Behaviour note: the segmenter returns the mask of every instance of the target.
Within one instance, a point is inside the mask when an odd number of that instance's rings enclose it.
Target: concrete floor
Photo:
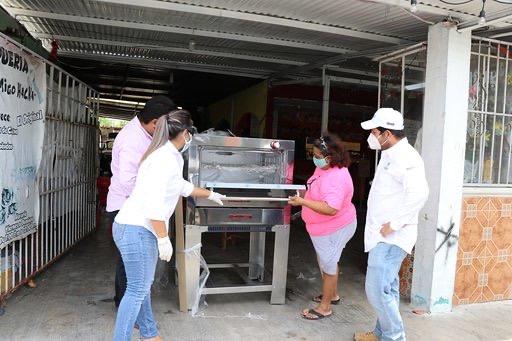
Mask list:
[[[313,248],[301,222],[295,222],[291,229],[286,305],[269,305],[270,293],[254,293],[223,295],[209,295],[206,299],[207,305],[195,317],[178,310],[178,291],[174,284],[171,267],[166,268],[166,263],[160,261],[158,271],[160,275],[153,288],[153,308],[163,340],[247,340],[351,340],[354,332],[371,330],[375,317],[365,297],[364,282],[366,255],[361,251],[363,228],[359,228],[357,234],[347,247],[342,257],[340,282],[341,304],[333,307],[333,316],[320,321],[305,321],[299,314],[303,308],[316,306],[309,299],[320,292],[320,279]],[[36,288],[23,287],[7,300],[4,315],[0,316],[0,340],[111,340],[116,313],[113,307],[115,248],[104,221],[102,228],[84,240],[42,274],[35,278]],[[512,340],[512,301],[501,302],[455,307],[452,313],[432,315],[415,315],[407,302],[403,302],[401,309],[409,341],[480,340]],[[248,240],[242,236],[234,246],[229,244],[225,252],[220,247],[220,234],[209,233],[203,237],[205,258],[237,258],[247,251]],[[267,246],[273,244],[273,234],[268,234]],[[138,334],[136,330],[133,340],[137,340]],[[267,253],[271,256],[271,248]]]

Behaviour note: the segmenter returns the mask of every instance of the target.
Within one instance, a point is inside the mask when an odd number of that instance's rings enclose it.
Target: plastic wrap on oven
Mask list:
[[[280,183],[279,172],[275,165],[271,166],[251,165],[242,165],[232,166],[207,164],[203,164],[200,171],[201,182],[237,183],[258,183],[262,184],[267,183]]]

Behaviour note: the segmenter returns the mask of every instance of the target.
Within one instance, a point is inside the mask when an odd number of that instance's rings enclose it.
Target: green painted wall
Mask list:
[[[42,46],[41,41],[34,39],[28,32],[17,20],[12,17],[2,8],[0,8],[0,32],[5,35],[26,47],[29,50],[34,52],[44,58],[48,58],[48,52]]]

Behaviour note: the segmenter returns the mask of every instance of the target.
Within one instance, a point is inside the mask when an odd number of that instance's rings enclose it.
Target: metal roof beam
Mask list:
[[[465,20],[466,21],[475,19],[478,20],[478,12],[474,15],[443,8],[429,4],[421,3],[419,0],[417,3],[417,11],[416,15],[423,13],[448,17]],[[378,3],[400,7],[409,10],[411,5],[409,0],[370,0],[374,3]],[[496,27],[508,26],[505,24],[501,23],[497,23]]]
[[[512,36],[512,32],[504,32],[506,33],[502,33],[491,35],[490,34],[489,38],[496,39],[505,37]]]
[[[191,50],[187,48],[168,47],[164,46],[145,44],[138,44],[131,42],[126,42],[98,39],[84,38],[72,36],[54,35],[47,33],[41,33],[31,30],[30,33],[35,36],[41,39],[54,39],[62,41],[69,41],[81,43],[97,44],[104,45],[125,47],[132,48],[143,48],[158,51],[165,51],[177,53],[181,53],[199,55],[205,55],[225,58],[229,58],[247,60],[280,64],[285,65],[291,65],[300,66],[308,63],[296,61],[276,58],[258,56],[237,54],[199,49]]]
[[[130,29],[137,29],[195,36],[202,36],[212,38],[224,39],[280,46],[336,53],[341,53],[352,52],[353,50],[331,46],[319,45],[302,42],[275,39],[237,34],[210,31],[167,26],[143,23],[79,16],[54,13],[33,10],[29,10],[5,6],[4,8],[14,17],[23,16],[43,18],[66,21],[77,22],[87,24],[120,27]]]
[[[321,84],[322,80],[323,80],[322,77],[313,77],[311,78],[302,78],[289,80],[283,81],[273,81],[271,84],[274,86],[288,85],[299,84],[304,84],[317,83]]]
[[[360,70],[354,69],[350,69],[333,65],[324,65],[325,68],[327,73],[330,71],[336,72],[353,74],[370,77],[374,78],[378,78],[379,77],[379,73],[377,72]],[[335,76],[330,74],[329,74],[329,76]]]
[[[365,57],[369,58],[370,57],[384,53],[388,53],[399,48],[403,48],[411,45],[404,46],[395,46],[387,47],[376,49],[372,49],[364,51],[360,51],[352,54],[347,54],[339,55],[331,57],[323,58],[303,66],[294,67],[287,70],[277,72],[269,76],[272,80],[280,77],[284,77],[288,75],[292,75],[322,67],[325,65],[331,65],[337,63],[343,62],[347,60],[356,58]]]
[[[132,87],[127,87],[120,85],[110,85],[102,84],[95,87],[101,92],[105,90],[121,90],[130,91],[136,93],[140,92],[141,93],[149,93],[162,94],[166,94],[170,92],[168,90],[156,89],[152,88]],[[119,96],[119,93],[116,94]]]
[[[123,97],[133,99],[141,99],[148,100],[153,96],[147,95],[149,96],[142,95],[128,94],[124,94]],[[119,93],[115,92],[100,92],[99,95],[100,95],[100,99],[110,98],[113,97],[117,98],[119,95]]]
[[[269,74],[273,71],[267,70],[256,70],[208,64],[202,64],[181,62],[169,61],[147,58],[138,58],[133,56],[121,57],[113,55],[99,54],[86,51],[73,51],[59,50],[59,55],[64,57],[77,58],[81,59],[86,58],[99,61],[137,65],[148,65],[148,63],[154,66],[158,66],[170,69],[184,70],[238,76],[252,78],[266,79],[268,74]]]
[[[429,4],[425,4],[418,2],[417,5],[417,12],[443,16],[449,17],[450,16],[466,20],[475,18],[474,16],[467,14],[445,9],[435,6]],[[400,7],[409,10],[411,5],[409,0],[371,0],[371,2]]]
[[[249,13],[209,7],[175,3],[153,0],[95,0],[98,2],[111,3],[157,9],[205,15],[223,18],[255,22],[294,28],[357,38],[394,44],[404,44],[407,40],[380,34],[349,29],[340,27],[302,21],[266,15]]]
[[[378,81],[373,81],[357,79],[344,77],[332,76],[327,76],[331,81],[346,84],[354,84],[376,87],[380,86]]]
[[[111,82],[118,83],[124,79],[123,77],[114,75],[100,74],[93,74],[89,75],[84,75],[85,79],[87,79],[88,83],[92,83],[100,81],[104,83]],[[133,84],[133,83],[146,85],[157,86],[164,86],[166,87],[170,85],[169,81],[160,80],[144,78],[127,77],[125,82]]]
[[[367,86],[378,87],[379,84],[378,81],[362,80],[363,79],[345,77],[331,76],[325,76],[334,82],[346,84],[354,84]],[[314,78],[295,79],[297,80],[282,81],[272,82],[272,85],[278,86],[281,85],[300,84],[319,83],[321,84],[322,80],[322,77],[312,77]]]
[[[458,25],[458,31],[464,31],[473,30],[479,28],[492,25],[495,26],[504,21],[512,18],[512,8],[508,8],[501,11],[486,15],[486,21],[484,25],[479,25],[479,18],[474,18]],[[506,25],[509,26],[511,25]]]

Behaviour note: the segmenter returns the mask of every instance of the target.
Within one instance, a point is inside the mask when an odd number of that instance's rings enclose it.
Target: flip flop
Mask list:
[[[318,303],[322,301],[323,295],[319,295],[314,297],[313,296],[312,301],[313,301]],[[341,302],[341,298],[339,298],[335,300],[331,300],[330,304],[335,305],[339,304]]]
[[[319,312],[314,309],[309,309],[305,314],[303,311],[302,316],[302,318],[308,320],[317,320],[329,317],[332,315],[332,311],[330,314],[325,314],[325,315]],[[316,317],[310,317],[306,314],[308,314],[315,316]]]

